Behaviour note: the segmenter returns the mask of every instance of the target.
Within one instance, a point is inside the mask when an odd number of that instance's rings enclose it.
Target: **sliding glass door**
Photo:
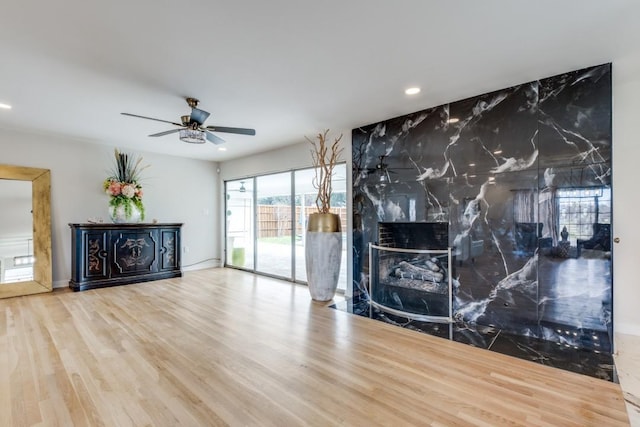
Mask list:
[[[292,237],[291,172],[281,173],[256,177],[257,211],[257,243],[256,271],[289,279],[292,279]]]
[[[312,184],[315,173],[312,168],[294,171],[295,185],[296,230],[296,236],[295,253],[296,257],[295,268],[295,275],[296,279],[303,282],[307,281],[305,262],[305,235],[307,222],[309,214],[317,212],[317,208],[315,202],[317,191]]]
[[[226,184],[226,265],[253,270],[254,266],[254,219],[255,215],[254,202],[254,181],[252,178],[243,180],[229,181]]]
[[[315,173],[315,169],[301,169],[288,172],[258,176],[226,182],[227,210],[226,249],[226,265],[299,282],[306,283],[305,252],[305,234],[308,215],[317,211],[316,200],[317,191],[312,184]],[[345,290],[347,281],[346,238],[347,223],[346,188],[346,164],[340,164],[335,167],[332,183],[333,193],[331,203],[331,211],[339,215],[341,219],[343,238],[343,251],[338,289]]]

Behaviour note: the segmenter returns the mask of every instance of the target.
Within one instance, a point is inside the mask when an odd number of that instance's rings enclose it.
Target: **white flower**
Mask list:
[[[127,184],[122,187],[122,193],[125,197],[129,198],[133,198],[135,195],[135,188],[134,186],[130,184]]]

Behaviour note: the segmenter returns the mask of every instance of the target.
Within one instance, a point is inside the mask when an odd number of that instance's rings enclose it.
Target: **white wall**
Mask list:
[[[311,152],[312,146],[303,136],[300,143],[276,149],[237,159],[230,160],[220,164],[220,176],[222,181],[243,178],[249,176],[259,175],[293,170],[303,168],[307,168],[312,166]],[[342,138],[340,144],[343,149],[341,160],[346,161],[350,164],[351,158],[351,129],[330,131],[327,137],[332,141],[342,133]]]
[[[102,183],[113,166],[114,151],[112,147],[29,133],[0,129],[0,163],[51,169],[52,254],[54,287],[67,286],[71,273],[71,236],[68,223],[84,223],[90,218],[101,218],[108,223],[108,198],[102,190]],[[201,261],[209,261],[192,268],[219,265],[220,251],[218,243],[221,239],[219,225],[221,212],[217,163],[148,153],[131,153],[143,156],[143,163],[151,166],[142,172],[146,221],[173,222],[183,222],[182,245],[190,250],[182,256],[183,270]]]
[[[614,108],[613,118],[614,122],[613,151],[613,237],[620,237],[620,243],[613,245],[614,275],[614,328],[616,332],[636,335],[640,335],[640,270],[637,268],[640,264],[640,175],[640,55],[625,57],[613,62]]]
[[[301,142],[297,144],[253,155],[227,161],[220,163],[220,177],[222,182],[229,180],[242,178],[250,176],[281,172],[301,168],[306,168],[312,166],[310,153],[311,145],[307,142]]]

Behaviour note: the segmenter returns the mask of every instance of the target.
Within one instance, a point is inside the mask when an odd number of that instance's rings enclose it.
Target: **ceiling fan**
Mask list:
[[[380,182],[391,182],[391,178],[389,174],[391,173],[395,174],[396,172],[388,169],[388,164],[384,162],[387,155],[379,155],[379,161],[374,167],[370,168],[366,168],[360,169],[360,173],[362,178],[366,178],[369,174],[375,174],[377,178]]]
[[[234,192],[232,191],[243,193],[247,192],[247,188],[245,186],[245,181],[240,181],[240,187],[238,188],[229,188],[228,187],[227,192]]]
[[[181,116],[181,123],[180,123],[128,113],[120,113],[123,115],[157,121],[174,125],[180,127],[177,129],[173,129],[149,135],[151,137],[158,137],[180,132],[180,140],[188,143],[201,144],[207,141],[217,145],[226,141],[211,132],[218,132],[248,135],[255,135],[256,133],[254,129],[217,126],[204,126],[204,123],[211,113],[197,108],[199,100],[194,98],[186,98],[186,102],[191,108],[191,114]]]
[[[398,174],[397,170],[408,170],[412,168],[404,167],[391,167],[384,161],[389,155],[378,155],[379,162],[373,167],[369,168],[365,168],[360,170],[361,178],[365,178],[370,175],[375,176],[375,181],[380,184],[385,184],[393,182],[391,174]]]
[[[384,155],[379,156],[380,161],[373,169],[378,175],[378,181],[382,184],[392,182],[390,174],[391,173],[395,174],[395,171],[389,170],[388,164],[383,161],[388,156]]]

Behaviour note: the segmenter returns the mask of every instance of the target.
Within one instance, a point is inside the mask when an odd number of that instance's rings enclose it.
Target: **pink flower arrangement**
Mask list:
[[[119,152],[116,148],[115,153],[116,165],[111,176],[105,179],[103,183],[103,189],[110,198],[109,206],[116,208],[123,205],[127,218],[131,217],[132,209],[132,205],[135,205],[141,213],[141,219],[144,219],[144,206],[142,202],[143,191],[139,182],[139,173],[148,166],[141,167],[140,165],[142,158],[138,158]]]
[[[108,180],[105,180],[106,191],[107,195],[113,196],[117,196],[121,194],[121,190],[122,184],[118,181],[111,181],[110,179],[106,179]]]
[[[142,199],[143,191],[140,185],[134,182],[132,183],[122,182],[118,181],[113,178],[107,178],[104,182],[105,193],[110,196],[113,197],[123,196],[129,199],[136,197]]]

